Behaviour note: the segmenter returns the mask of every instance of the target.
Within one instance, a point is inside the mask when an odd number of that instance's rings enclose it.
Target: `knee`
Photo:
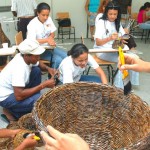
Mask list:
[[[53,66],[52,64],[53,68],[56,68],[57,69],[62,61],[63,59],[61,57],[57,56],[53,58]]]
[[[66,56],[67,58],[67,52],[66,51],[62,49],[57,47],[56,49],[55,47],[54,54],[55,54],[62,58],[63,60]]]

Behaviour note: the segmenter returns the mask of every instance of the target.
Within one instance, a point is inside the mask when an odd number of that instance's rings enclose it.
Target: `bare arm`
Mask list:
[[[34,148],[35,147],[37,143],[35,139],[34,139],[32,135],[31,137],[29,137],[25,139],[24,140],[18,147],[13,150],[24,150],[28,148]]]
[[[98,74],[101,79],[103,84],[107,84],[108,83],[107,80],[106,76],[104,72],[101,67],[97,67],[99,68],[95,69],[96,73]]]
[[[9,129],[0,129],[0,138],[12,138],[22,129],[17,129],[13,130]]]
[[[101,46],[109,42],[118,38],[118,33],[113,33],[112,35],[106,38],[102,39],[96,38],[96,44],[97,46]]]
[[[55,46],[56,44],[54,40],[55,35],[53,31],[53,34],[52,32],[48,38],[38,39],[36,40],[41,44],[48,43],[50,45]]]
[[[23,100],[33,95],[41,90],[45,88],[53,88],[55,85],[55,80],[52,78],[48,80],[46,80],[40,84],[36,86],[31,88],[19,87],[14,86],[13,89],[14,87],[14,94],[16,98],[16,100],[21,101],[19,100]],[[57,71],[47,66],[41,62],[39,62],[39,67],[43,70],[47,70],[53,77],[54,75],[56,72]]]
[[[128,8],[128,13],[131,17],[131,6],[128,6],[127,10]]]
[[[89,14],[90,16],[90,13],[88,9],[89,5],[89,0],[86,0],[85,6],[85,10],[88,16]]]

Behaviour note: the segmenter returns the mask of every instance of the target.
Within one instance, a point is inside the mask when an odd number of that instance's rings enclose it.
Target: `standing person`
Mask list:
[[[105,84],[107,84],[107,79],[104,72],[103,71],[99,66],[92,56],[89,54],[88,53],[88,48],[83,44],[75,44],[68,53],[68,57],[65,58],[62,62],[59,67],[60,76],[60,80],[63,84],[68,83],[76,82],[80,81],[95,82],[101,82]],[[83,75],[83,71],[84,72],[87,65],[88,65],[94,69],[98,75],[100,77],[88,75]]]
[[[34,104],[41,95],[40,91],[43,89],[47,87],[53,88],[55,85],[55,81],[53,78],[49,80],[47,80],[41,83],[41,69],[46,70],[53,76],[55,72],[55,70],[50,68],[41,62],[39,62],[40,56],[45,50],[45,49],[41,47],[37,41],[29,40],[26,39],[20,44],[18,48],[20,52],[20,53],[16,54],[14,58],[7,64],[5,68],[1,71],[0,76],[0,104],[4,109],[4,113],[5,115],[10,121],[18,119],[23,115],[31,112]]]
[[[117,1],[120,6],[121,12],[121,16],[122,22],[123,28],[127,22],[128,19],[131,18],[131,12],[132,0],[114,0]]]
[[[56,46],[55,40],[54,40],[56,28],[50,16],[50,6],[46,3],[39,3],[37,7],[37,17],[36,17],[28,24],[27,28],[28,32],[27,37],[29,39],[36,39],[40,44],[40,45],[44,46],[53,45],[51,46]],[[56,69],[64,58],[68,55],[67,54],[64,50],[57,47],[55,48],[54,49],[52,53],[52,50],[47,50],[41,55],[41,59],[50,61],[51,64],[52,62],[52,67]],[[52,57],[52,61],[51,63],[51,59]]]
[[[105,10],[102,17],[100,19],[96,25],[95,37],[95,41],[94,48],[103,49],[112,49],[112,45],[115,39],[116,41],[120,35],[118,34],[124,35],[125,33],[125,32],[120,22],[121,19],[120,8],[116,1],[110,1],[105,8]],[[113,62],[118,62],[118,53],[116,52],[112,52],[114,53],[98,53],[96,54],[100,59]],[[123,88],[122,75],[120,71],[119,71],[116,76],[114,85],[118,87]],[[133,72],[131,72],[131,83],[134,85],[139,85],[139,73]]]
[[[88,23],[90,28],[91,40],[94,41],[94,37],[92,36],[94,36],[95,26],[95,19],[97,15],[98,8],[100,4],[100,0],[86,0],[85,6],[85,10],[88,16]]]
[[[143,29],[150,29],[150,18],[147,14],[148,11],[150,11],[150,2],[146,2],[140,9],[138,15],[138,23],[140,28]]]
[[[18,24],[18,32],[21,31],[22,31],[23,37],[23,39],[26,39],[27,27],[27,26],[32,19],[34,18],[35,14],[36,7],[37,5],[35,0],[12,0],[12,4],[11,9],[12,12],[15,17],[18,17],[19,20],[17,26]]]
[[[103,0],[99,6],[97,14],[95,21],[95,27],[97,23],[103,15],[103,13],[107,4],[108,4],[109,0]]]

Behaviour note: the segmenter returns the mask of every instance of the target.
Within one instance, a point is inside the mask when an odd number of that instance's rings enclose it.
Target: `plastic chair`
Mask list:
[[[23,40],[23,38],[22,31],[18,32],[15,36],[15,41],[16,45],[19,45]]]
[[[74,36],[74,43],[75,41],[75,27],[71,25],[71,18],[70,20],[69,12],[58,12],[56,15],[57,19],[56,19],[58,22],[58,40],[60,35],[61,36],[62,42],[63,44],[64,37],[65,35],[69,35],[69,40],[72,33]],[[60,24],[60,20],[61,22],[63,19],[63,24]],[[64,22],[67,21],[69,22]]]

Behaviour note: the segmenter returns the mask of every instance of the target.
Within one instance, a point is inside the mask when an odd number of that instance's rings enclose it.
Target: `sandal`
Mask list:
[[[10,121],[5,114],[1,114],[1,116],[2,120],[6,122],[6,123],[10,123]]]
[[[9,123],[17,120],[13,119],[15,120],[9,120],[5,114],[1,114],[1,116],[2,120],[8,123],[9,124],[11,124]]]

